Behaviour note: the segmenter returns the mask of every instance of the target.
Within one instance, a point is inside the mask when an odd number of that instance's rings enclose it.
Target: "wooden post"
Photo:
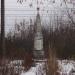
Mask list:
[[[2,72],[1,75],[5,75],[6,68],[5,65],[5,8],[4,3],[5,5],[4,1],[6,0],[1,0],[1,44],[2,56],[1,54],[2,58],[2,62],[1,60],[2,63],[1,63],[3,70],[2,68]]]
[[[5,5],[3,4],[5,4],[4,1],[5,0],[1,0],[1,44],[2,56],[3,58],[5,55]]]

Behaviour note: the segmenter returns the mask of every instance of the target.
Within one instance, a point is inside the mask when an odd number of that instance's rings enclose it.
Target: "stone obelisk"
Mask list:
[[[42,61],[44,59],[44,55],[43,44],[43,38],[41,25],[41,21],[39,12],[39,8],[37,6],[37,12],[36,21],[35,25],[36,23],[35,27],[35,31],[34,36],[35,34],[34,39],[34,48],[33,52],[34,60],[37,61]]]

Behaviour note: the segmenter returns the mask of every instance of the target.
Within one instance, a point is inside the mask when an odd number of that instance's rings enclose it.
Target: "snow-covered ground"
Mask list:
[[[24,60],[13,60],[11,61],[7,64],[6,65],[8,69],[9,70],[13,71],[14,74],[18,74],[19,72],[19,74],[23,71],[24,71],[25,68],[24,67],[22,64],[24,63]],[[10,73],[11,73],[11,72],[10,71]]]
[[[75,75],[75,61],[71,60],[58,60],[58,67],[59,67],[58,71],[60,74],[61,75]]]
[[[30,70],[29,70],[26,72],[22,72],[21,75],[46,75],[45,64],[43,63],[36,63],[35,67],[31,67]]]
[[[21,60],[14,60],[12,61],[8,64],[7,65],[9,69],[13,70],[14,73],[19,73],[19,75],[46,75],[46,69],[45,62],[40,62],[39,60],[39,63],[35,63],[35,65],[34,65],[27,71],[25,71],[24,66],[23,68],[22,63],[25,61]],[[61,75],[75,75],[75,61],[73,60],[57,60],[58,64],[58,68],[57,72]]]
[[[59,69],[58,70],[59,74],[62,75],[75,75],[75,61],[71,60],[57,60]],[[46,75],[45,66],[45,64],[43,63],[36,63],[36,66],[35,67],[31,67],[30,70],[29,70],[26,72],[22,72],[21,75]]]

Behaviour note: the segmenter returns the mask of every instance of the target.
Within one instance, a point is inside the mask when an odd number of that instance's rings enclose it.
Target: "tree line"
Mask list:
[[[65,58],[74,57],[75,51],[75,46],[74,48],[75,42],[75,38],[74,40],[75,36],[74,33],[75,35],[75,29],[72,28],[68,26],[64,27],[61,25],[60,26],[60,27],[55,28],[55,30],[52,28],[50,28],[50,31],[43,26],[42,25],[42,29],[44,44],[44,49],[47,53],[46,49],[47,51],[49,47],[49,43],[51,47],[55,48],[55,51],[59,59],[60,58]],[[24,27],[25,26],[24,22],[22,23],[21,21],[21,23],[16,25],[15,23],[16,28],[17,29],[13,31],[15,32],[10,31],[7,35],[6,39],[5,37],[6,43],[6,53],[7,57],[12,56],[12,57],[14,56],[15,58],[15,55],[17,56],[21,56],[20,55],[16,55],[17,54],[21,53],[25,53],[24,51],[31,53],[32,53],[31,51],[33,50],[34,44],[34,35],[35,31],[34,28],[35,26],[34,25],[27,27],[29,28],[25,30]],[[11,34],[14,33],[14,35]],[[0,52],[1,54],[1,49]],[[20,28],[21,26],[21,30]],[[12,52],[13,50],[13,54]],[[17,53],[18,51],[19,53]],[[18,32],[20,33],[17,33]]]
[[[43,25],[42,27],[43,41],[44,43],[43,44],[44,46],[45,56],[48,60],[48,64],[49,70],[52,71],[48,74],[53,74],[55,73],[57,69],[57,65],[56,60],[59,59],[75,59],[75,37],[74,33],[75,35],[75,31],[74,27],[70,27],[72,26],[72,24],[69,26],[64,26],[64,28],[62,23],[58,28],[57,26],[54,30],[51,26],[50,29],[46,29]],[[20,59],[25,60],[25,62],[24,66],[28,68],[32,65],[33,61],[33,56],[34,42],[35,26],[36,25],[30,25],[26,30],[25,27],[25,23],[23,19],[23,22],[18,23],[20,24],[15,24],[15,29],[12,33],[12,31],[9,31],[8,35],[7,33],[7,37],[5,37],[5,47],[6,53],[5,55],[6,59],[12,60],[16,60]],[[1,60],[2,58],[3,53],[0,46],[0,58]],[[1,45],[1,40],[0,41],[0,45]],[[1,34],[0,37],[1,38]]]

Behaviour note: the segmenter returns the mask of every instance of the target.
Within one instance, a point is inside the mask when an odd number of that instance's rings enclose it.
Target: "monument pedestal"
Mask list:
[[[35,50],[33,51],[34,59],[41,60],[43,60],[45,58],[44,55],[44,51],[42,50]]]

